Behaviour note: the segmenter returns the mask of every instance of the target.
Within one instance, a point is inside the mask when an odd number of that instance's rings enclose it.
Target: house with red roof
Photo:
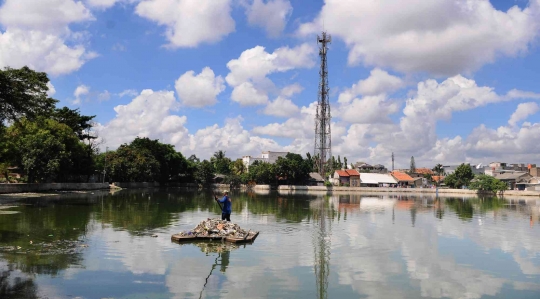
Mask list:
[[[337,170],[334,172],[333,179],[333,184],[339,186],[343,186],[360,187],[360,174],[357,170],[351,169],[343,169],[341,170]]]
[[[394,171],[390,173],[393,176],[400,186],[405,186],[414,185],[414,183],[415,179],[414,179],[406,173],[397,171]]]

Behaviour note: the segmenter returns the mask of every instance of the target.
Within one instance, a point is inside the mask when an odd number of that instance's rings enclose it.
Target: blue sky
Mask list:
[[[231,158],[259,154],[264,150],[285,150],[303,154],[313,151],[313,116],[318,84],[318,58],[315,37],[324,27],[334,38],[328,55],[333,123],[333,152],[354,161],[389,164],[391,151],[396,153],[398,167],[406,167],[414,155],[418,165],[431,167],[437,163],[488,163],[495,160],[526,163],[540,163],[537,147],[540,140],[540,128],[538,70],[540,66],[540,0],[513,1],[462,0],[458,1],[382,0],[378,1],[220,0],[0,0],[0,66],[20,67],[24,65],[48,72],[55,92],[50,94],[63,105],[81,110],[83,114],[96,115],[96,132],[102,140],[102,147],[114,148],[141,135],[173,144],[181,153],[208,158],[215,150],[224,149]]]

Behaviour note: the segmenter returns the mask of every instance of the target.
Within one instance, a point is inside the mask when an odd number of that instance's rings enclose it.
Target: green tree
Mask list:
[[[344,164],[343,162],[344,168],[348,168],[347,158],[345,156],[344,159]]]
[[[504,182],[494,177],[485,174],[481,174],[476,176],[474,180],[471,181],[469,188],[473,190],[484,191],[489,191],[495,193],[504,191],[508,189],[508,185]]]
[[[207,185],[212,183],[215,176],[215,172],[214,167],[208,160],[203,160],[202,162],[197,165],[197,168],[195,174],[195,178],[198,183],[203,185]]]
[[[226,174],[224,175],[231,173],[230,165],[231,161],[230,158],[225,157],[225,151],[220,150],[216,152],[215,152],[210,161],[214,167],[216,173],[221,174]]]
[[[304,160],[301,155],[292,153],[288,153],[285,158],[279,157],[275,165],[276,174],[281,178],[285,178],[288,184],[303,184],[309,177],[310,169],[311,169],[309,160]]]
[[[248,181],[254,181],[258,184],[275,184],[277,176],[276,165],[264,162],[255,161],[249,168],[248,177]]]
[[[411,156],[410,164],[409,173],[414,173],[416,172],[416,168],[415,163],[414,156]]]
[[[233,174],[239,176],[243,174],[248,171],[247,170],[246,167],[242,159],[238,158],[240,159],[238,159],[231,163],[231,169]]]
[[[442,164],[438,164],[432,169],[438,176],[442,176],[444,173],[444,168]]]
[[[34,71],[25,66],[19,69],[15,69],[7,67],[3,70],[0,70],[0,126],[4,125],[5,121],[15,121],[25,117],[28,119],[33,119],[41,115],[47,115],[51,113],[57,101],[47,96],[48,89],[47,84],[49,80],[46,73]]]
[[[188,168],[187,161],[181,153],[175,151],[174,146],[169,144],[160,143],[159,140],[152,140],[146,137],[142,138],[138,137],[130,144],[131,147],[147,151],[159,162],[159,175],[154,178],[154,180],[164,183],[178,180],[179,176],[186,174],[187,168]]]
[[[105,157],[106,171],[113,181],[122,182],[152,182],[160,177],[160,164],[148,149],[122,144],[116,151],[108,152]]]
[[[93,169],[93,162],[92,158],[87,156],[88,146],[78,140],[76,135],[67,125],[59,123],[52,119],[45,119],[41,118],[34,122],[24,119],[8,128],[6,133],[10,140],[11,163],[19,166],[27,173],[29,182],[43,182],[53,180],[57,180],[64,181],[68,180],[70,175],[88,175]]]
[[[474,178],[474,175],[469,165],[463,163],[456,169],[454,173],[451,174],[446,176],[444,182],[446,185],[452,188],[456,188],[458,189],[463,187],[464,186],[468,186],[473,178]]]
[[[80,140],[85,140],[94,139],[97,137],[90,133],[90,130],[93,126],[91,122],[96,116],[89,116],[81,115],[78,108],[74,110],[64,107],[60,109],[55,109],[51,116],[52,118],[61,123],[65,124],[70,127]]]

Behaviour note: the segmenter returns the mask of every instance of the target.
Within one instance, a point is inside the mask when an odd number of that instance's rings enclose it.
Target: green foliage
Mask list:
[[[154,181],[160,177],[160,163],[148,149],[140,147],[123,144],[115,151],[106,153],[105,162],[106,171],[111,180],[119,182],[148,182]]]
[[[230,164],[231,164],[231,160],[225,156],[225,152],[221,150],[215,152],[210,161],[214,167],[215,172],[219,174],[224,174],[226,175],[231,173],[231,169]]]
[[[49,81],[46,73],[33,71],[26,66],[20,69],[14,69],[7,67],[4,70],[0,70],[0,126],[3,126],[5,121],[15,121],[22,118],[33,119],[41,115],[47,115],[52,112],[57,101],[47,96],[48,87],[46,85]]]
[[[309,160],[304,160],[301,155],[292,153],[288,153],[285,158],[279,157],[275,165],[275,170],[277,175],[281,178],[286,180],[288,184],[292,185],[305,183],[308,178],[309,180],[309,174],[311,169]]]
[[[331,182],[329,181],[325,181],[324,185],[327,187],[332,187],[333,186]]]
[[[76,134],[66,125],[51,119],[45,119],[41,118],[34,122],[24,119],[8,128],[6,133],[10,141],[8,146],[11,160],[9,162],[19,166],[27,173],[29,182],[42,182],[54,180],[58,180],[62,181],[69,180],[69,175],[88,175],[92,172],[93,166],[93,162],[91,156],[89,156],[89,146],[79,141]]]
[[[231,162],[230,169],[231,167],[232,174],[239,176],[247,172],[247,171],[246,167],[242,159],[238,159],[233,162]]]
[[[85,116],[80,114],[79,109],[72,110],[67,107],[63,107],[62,109],[55,109],[51,116],[55,120],[68,126],[75,132],[80,140],[95,139],[96,137],[89,133],[92,126],[91,122],[96,116]]]
[[[442,164],[438,164],[432,169],[438,176],[442,176],[444,173],[444,168]]]
[[[458,189],[463,187],[464,186],[469,186],[469,185],[471,181],[474,177],[474,175],[469,165],[462,163],[455,171],[455,172],[445,177],[444,183],[448,186],[452,188],[456,188]]]
[[[508,185],[504,182],[494,177],[485,174],[481,174],[476,176],[474,180],[470,183],[469,188],[475,190],[484,191],[488,191],[496,193],[502,191],[508,190]]]
[[[248,177],[247,176],[248,181],[253,181],[259,184],[275,184],[277,179],[276,165],[268,163],[256,161],[250,166],[249,170]]]
[[[212,164],[207,160],[203,160],[202,162],[198,164],[195,173],[195,180],[200,184],[207,185],[212,183],[215,175],[214,168]]]
[[[225,177],[224,182],[225,184],[229,184],[231,188],[239,188],[242,183],[243,183],[242,178],[240,175],[232,174],[230,174]]]
[[[147,150],[159,163],[159,174],[154,179],[155,181],[164,182],[168,182],[174,180],[178,180],[179,176],[186,173],[188,166],[187,161],[180,152],[176,152],[173,145],[160,143],[159,140],[152,140],[146,137],[144,138],[137,137],[130,145],[132,147],[143,150]]]

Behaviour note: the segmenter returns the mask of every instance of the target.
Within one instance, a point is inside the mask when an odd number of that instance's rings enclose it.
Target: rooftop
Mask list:
[[[411,182],[415,180],[407,174],[402,172],[394,171],[390,173],[392,174],[392,176],[398,181],[406,181]]]

